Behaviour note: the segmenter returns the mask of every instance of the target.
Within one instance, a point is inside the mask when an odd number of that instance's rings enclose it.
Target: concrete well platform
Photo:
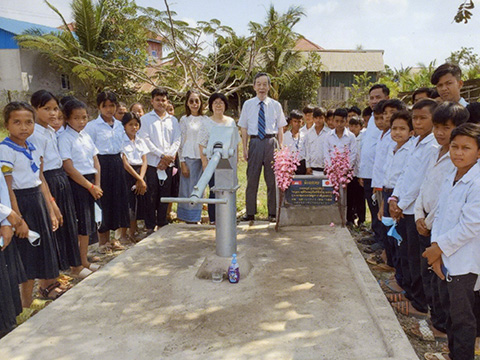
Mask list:
[[[271,225],[262,222],[252,226],[241,223],[238,233],[238,252],[248,256],[253,265],[250,274],[238,284],[220,283],[197,279],[195,274],[206,255],[215,253],[214,227],[190,225],[169,225],[122,254],[15,330],[0,340],[0,359],[9,360],[91,360],[206,359],[210,360],[225,359],[326,359],[330,360],[379,359],[417,359],[392,310],[346,229],[323,226],[281,228],[277,234]]]

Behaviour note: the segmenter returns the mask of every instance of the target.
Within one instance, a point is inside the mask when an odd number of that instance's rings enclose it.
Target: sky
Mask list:
[[[458,24],[452,21],[461,0],[270,0],[169,0],[170,9],[177,12],[179,18],[192,24],[200,20],[219,19],[222,23],[231,27],[240,35],[248,35],[248,25],[249,21],[264,22],[267,8],[273,3],[277,11],[284,13],[290,5],[303,6],[306,15],[293,29],[325,49],[354,49],[360,45],[365,49],[384,50],[384,62],[392,68],[415,66],[420,63],[427,64],[434,60],[440,65],[453,52],[463,47],[472,47],[476,53],[480,53],[480,7],[473,10],[473,17],[468,24]],[[41,0],[0,0],[0,16],[42,24],[55,27],[61,24],[57,15]],[[69,21],[70,15],[69,0],[50,0]],[[164,10],[165,6],[163,0],[135,0],[139,6],[152,7]]]

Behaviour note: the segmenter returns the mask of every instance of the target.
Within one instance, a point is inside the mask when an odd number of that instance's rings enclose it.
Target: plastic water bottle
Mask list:
[[[239,267],[237,261],[236,254],[233,254],[232,261],[229,267],[228,272],[228,278],[230,283],[238,283],[240,278]]]

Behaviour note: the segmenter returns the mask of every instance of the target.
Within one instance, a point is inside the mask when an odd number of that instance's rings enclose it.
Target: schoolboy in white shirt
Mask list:
[[[311,131],[312,130],[314,126],[313,113],[314,108],[312,105],[308,105],[304,107],[302,111],[304,115],[303,117],[305,124],[305,125],[300,128],[300,132],[303,137],[306,136],[307,132]]]
[[[460,96],[460,91],[463,86],[463,82],[461,78],[462,74],[460,67],[457,65],[449,63],[446,63],[439,66],[434,72],[431,77],[431,83],[435,86],[442,101],[451,101],[456,102],[465,107],[468,105],[464,98]]]
[[[415,201],[418,196],[428,163],[424,159],[430,158],[432,153],[436,152],[439,146],[432,133],[433,126],[432,115],[438,103],[431,99],[423,99],[415,104],[413,108],[413,125],[416,136],[413,147],[410,152],[403,172],[399,178],[391,196],[388,200],[391,217],[398,221],[397,229],[403,240],[401,246],[407,246],[408,252],[408,267],[402,269],[404,279],[410,279],[410,281],[404,281],[403,287],[410,302],[403,302],[394,304],[398,311],[404,314],[409,314],[413,316],[426,316],[428,306],[423,287],[421,272],[421,259],[419,235],[415,226],[414,207]]]
[[[306,167],[306,174],[311,175],[323,175],[324,167],[324,143],[326,137],[332,130],[327,127],[325,123],[326,113],[325,109],[318,107],[314,108],[313,117],[315,126],[312,130],[308,132],[304,143],[305,145]]]
[[[432,228],[432,244],[423,254],[435,272],[442,280],[446,279],[449,297],[449,317],[447,321],[447,331],[450,359],[474,359],[475,343],[477,328],[475,313],[475,287],[480,271],[480,239],[478,235],[480,230],[480,167],[477,162],[480,157],[480,125],[467,123],[459,126],[452,131],[450,145],[450,157],[457,170],[447,177],[440,192],[439,205]]]
[[[329,133],[325,139],[324,148],[325,165],[329,164],[336,148],[341,154],[348,150],[349,154],[350,166],[352,168],[356,167],[357,153],[356,136],[346,128],[348,113],[346,109],[335,109],[333,122],[335,125],[335,130]]]
[[[439,203],[439,192],[445,180],[456,168],[450,158],[449,148],[451,132],[458,126],[466,122],[469,118],[468,110],[456,102],[444,102],[437,107],[433,115],[433,133],[440,146],[437,152],[433,152],[431,159],[425,159],[429,164],[417,199],[415,203],[415,217],[417,230],[419,233],[421,252],[430,246],[431,239],[430,234]],[[422,266],[421,271],[424,289],[429,307],[433,333],[438,336],[438,332],[446,337],[446,326],[448,315],[448,308],[443,304],[448,304],[448,291],[445,283],[432,273],[425,258],[422,258]]]
[[[297,168],[294,174],[301,175],[306,175],[305,158],[304,141],[306,133],[302,133],[300,128],[303,116],[301,112],[297,110],[292,110],[290,114],[289,119],[290,130],[286,131],[284,135],[284,146],[288,147],[291,152],[295,152],[297,154],[297,158],[300,163]]]

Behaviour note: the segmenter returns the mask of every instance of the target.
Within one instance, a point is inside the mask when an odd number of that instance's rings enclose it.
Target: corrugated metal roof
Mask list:
[[[6,18],[0,17],[0,28],[15,35],[19,35],[23,33],[28,30],[37,29],[41,31],[42,33],[59,32],[60,30],[56,28],[22,21]]]
[[[384,71],[385,67],[383,58],[384,50],[319,50],[315,52],[320,55],[320,59],[322,63],[321,71],[330,72],[379,72]]]

